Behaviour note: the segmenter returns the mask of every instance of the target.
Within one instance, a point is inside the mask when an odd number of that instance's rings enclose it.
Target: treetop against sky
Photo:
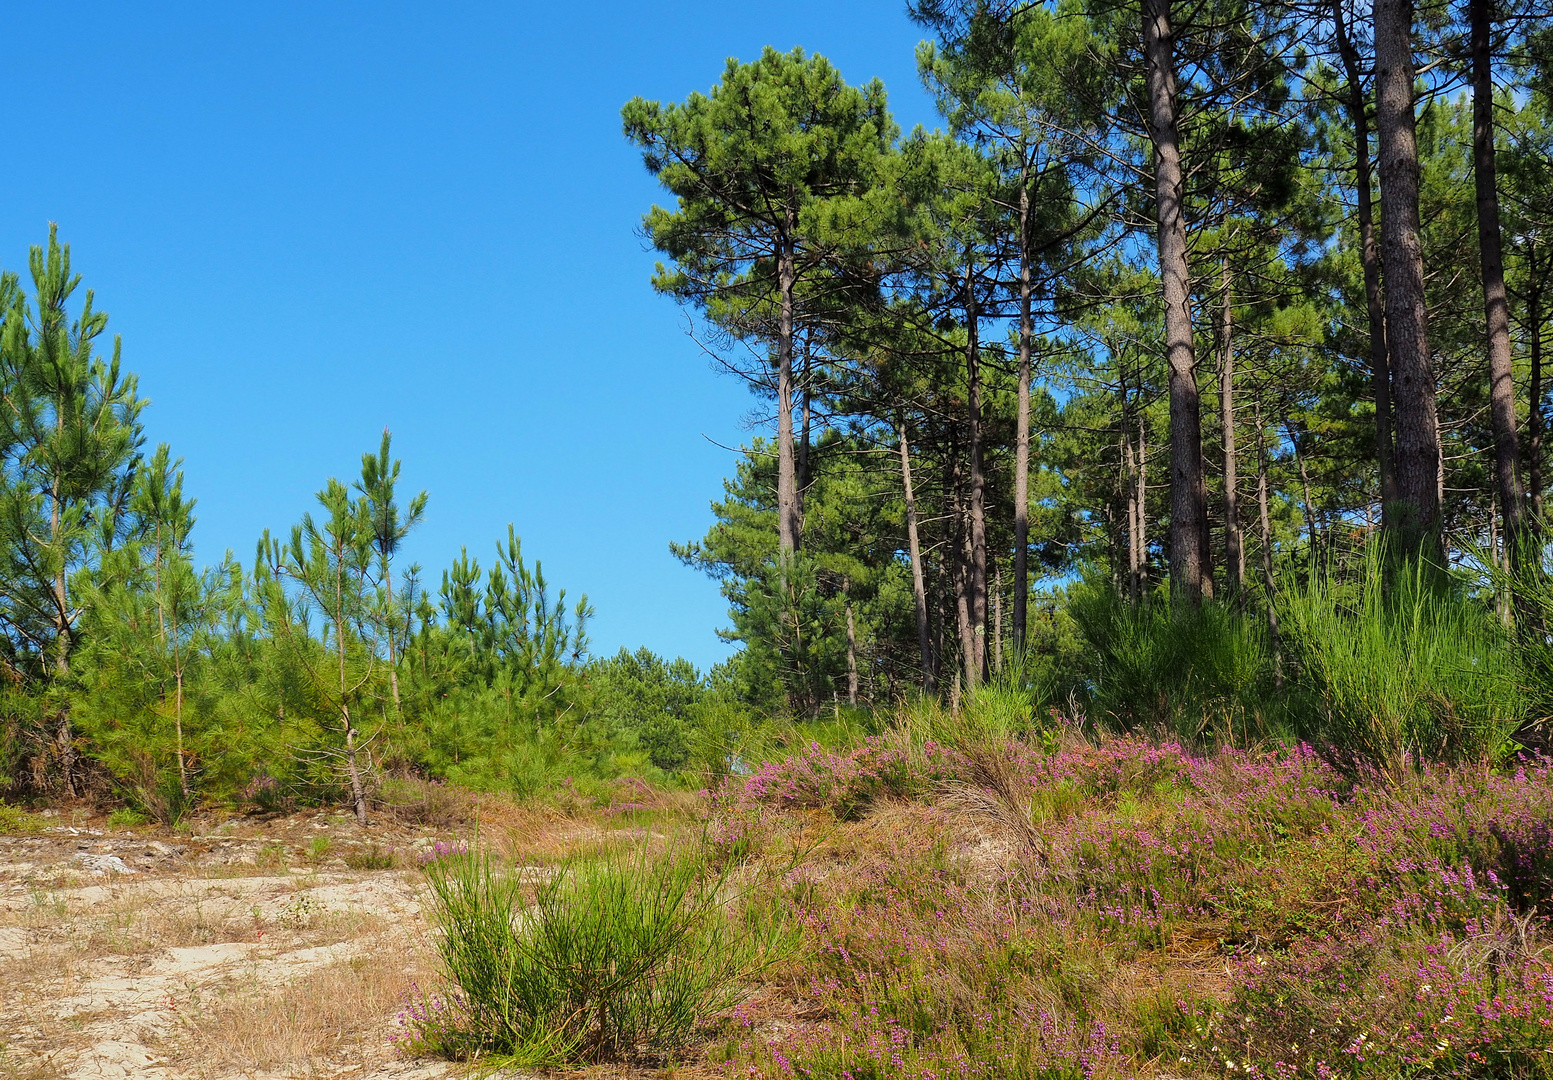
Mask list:
[[[283,530],[303,514],[326,476],[349,477],[388,426],[409,488],[431,492],[424,525],[408,538],[402,565],[419,562],[433,575],[465,545],[487,565],[510,520],[554,581],[590,595],[599,613],[590,628],[597,652],[642,644],[707,665],[728,652],[712,633],[727,617],[715,584],[677,563],[666,545],[704,533],[720,480],[734,470],[724,446],[746,442],[750,398],[738,380],[712,377],[679,309],[647,285],[655,259],[636,232],[644,209],[664,196],[620,131],[619,106],[632,96],[674,101],[714,84],[730,55],[753,61],[765,45],[824,53],[853,85],[881,77],[902,128],[935,120],[915,73],[914,48],[921,34],[894,0],[860,3],[601,5],[524,8],[482,3],[435,11],[408,5],[123,8],[102,4],[75,10],[67,25],[46,8],[13,12],[1,85],[14,117],[34,117],[78,148],[47,167],[11,170],[0,209],[0,268],[24,273],[27,246],[44,242],[51,220],[124,347],[124,366],[140,376],[149,444],[165,441],[186,461],[188,495],[198,500],[194,541],[200,562],[215,562],[228,547],[247,562],[263,529]]]

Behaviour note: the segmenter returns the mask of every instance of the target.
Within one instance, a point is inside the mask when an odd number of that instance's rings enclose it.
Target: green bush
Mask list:
[[[1309,739],[1347,770],[1371,767],[1392,774],[1409,761],[1487,761],[1506,753],[1526,707],[1509,633],[1487,604],[1465,595],[1419,563],[1396,565],[1388,574],[1381,551],[1369,556],[1363,579],[1347,589],[1319,579],[1285,599],[1286,623],[1300,665]]]
[[[660,856],[616,851],[596,861],[567,863],[538,887],[532,903],[522,906],[522,877],[480,854],[444,856],[427,865],[444,975],[453,993],[414,1036],[423,1049],[457,1058],[488,1056],[527,1065],[630,1059],[664,1054],[683,1044],[697,1022],[745,997],[747,981],[781,956],[787,932],[777,918],[743,918],[744,908],[730,893],[729,870],[712,871],[703,853],[681,848]]]
[[[1229,606],[1208,602],[1198,607],[1151,599],[1134,608],[1106,582],[1083,582],[1070,593],[1070,611],[1090,649],[1085,693],[1094,716],[1124,731],[1168,732],[1191,743],[1214,737],[1229,740],[1275,733],[1284,726],[1284,706],[1274,687],[1274,664],[1262,621],[1242,615]]]
[[[23,809],[0,802],[0,835],[9,835],[40,831],[44,825],[42,818]]]

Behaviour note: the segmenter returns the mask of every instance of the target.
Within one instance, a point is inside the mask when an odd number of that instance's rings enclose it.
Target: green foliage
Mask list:
[[[41,831],[43,824],[42,818],[21,808],[0,802],[0,835],[15,835]]]
[[[1347,589],[1320,578],[1285,599],[1289,629],[1302,666],[1303,688],[1309,696],[1309,738],[1351,768],[1370,767],[1394,775],[1410,762],[1495,761],[1514,748],[1511,739],[1527,709],[1520,675],[1505,627],[1485,605],[1419,563],[1403,564],[1387,576],[1381,552],[1370,553],[1365,576]]]
[[[523,879],[483,855],[448,855],[427,865],[434,917],[442,932],[438,947],[452,996],[438,1022],[421,1028],[423,1048],[457,1059],[483,1054],[529,1066],[665,1055],[682,1045],[696,1024],[747,995],[746,981],[782,955],[786,928],[767,912],[744,917],[742,901],[729,897],[730,870],[714,871],[698,849],[683,846],[664,853],[615,851],[594,862],[569,862],[535,887],[533,903],[523,905]]]
[[[1262,623],[1243,616],[1227,605],[1207,603],[1198,608],[1154,598],[1134,608],[1105,583],[1086,580],[1069,591],[1069,610],[1091,651],[1081,675],[1088,683],[1080,688],[1093,715],[1125,731],[1168,732],[1184,740],[1254,738],[1277,732],[1286,719],[1274,687],[1275,671]]]
[[[107,327],[108,315],[95,309],[91,290],[73,319],[67,307],[82,278],[71,271],[70,252],[51,225],[47,247],[32,247],[28,258],[34,292],[30,304],[13,273],[0,276],[0,470],[0,612],[6,669],[13,677],[30,680],[49,703],[41,710],[22,709],[9,726],[29,748],[31,779],[74,793],[81,779],[70,712],[58,684],[68,673],[84,608],[75,597],[75,586],[128,531],[125,510],[142,436],[139,415],[143,407],[134,376],[121,372],[119,341],[106,361],[95,344]]]

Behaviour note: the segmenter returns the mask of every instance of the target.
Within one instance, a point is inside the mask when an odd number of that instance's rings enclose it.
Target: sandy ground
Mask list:
[[[448,1065],[402,1055],[393,1044],[398,1012],[434,966],[421,909],[416,854],[441,837],[432,830],[379,825],[364,831],[340,814],[315,814],[262,821],[240,819],[180,833],[55,818],[31,836],[0,836],[0,1080],[36,1080],[342,1077],[426,1080],[450,1075]]]

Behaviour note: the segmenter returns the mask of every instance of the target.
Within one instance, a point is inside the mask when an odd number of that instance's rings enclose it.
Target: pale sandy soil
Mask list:
[[[414,852],[436,839],[433,830],[380,826],[364,832],[340,815],[317,814],[260,822],[233,822],[181,834],[54,819],[41,833],[0,837],[0,1080],[90,1080],[131,1077],[149,1080],[360,1077],[375,1080],[431,1080],[453,1074],[445,1064],[406,1057],[393,1046],[398,1011],[434,966],[422,912]]]

